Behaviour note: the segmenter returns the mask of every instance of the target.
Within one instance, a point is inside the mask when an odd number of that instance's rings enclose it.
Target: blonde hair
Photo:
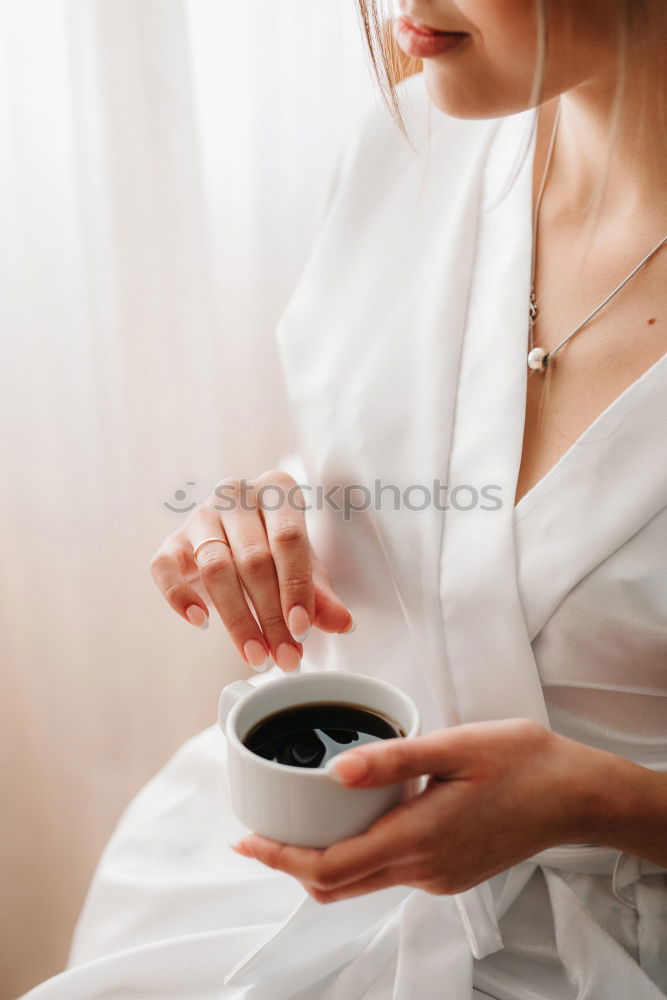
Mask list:
[[[393,39],[392,26],[393,13],[391,9],[391,0],[357,0],[357,12],[365,38],[367,50],[383,101],[405,138],[409,139],[396,91],[397,84],[407,77],[421,71],[422,65],[421,60],[411,58],[401,50]]]

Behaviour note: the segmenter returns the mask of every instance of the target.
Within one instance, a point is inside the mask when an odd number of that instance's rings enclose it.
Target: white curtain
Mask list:
[[[202,500],[221,474],[255,475],[293,446],[272,330],[308,252],[341,142],[374,94],[352,0],[0,0],[0,546],[2,839],[0,849],[1,1000],[14,995],[59,969],[94,861],[124,803],[184,738],[213,721],[220,685],[246,671],[219,625],[201,633],[175,616],[154,589],[147,564],[156,546],[185,516],[172,510]]]

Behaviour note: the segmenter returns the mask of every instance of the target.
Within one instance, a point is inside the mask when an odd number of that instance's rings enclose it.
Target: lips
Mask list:
[[[469,37],[468,33],[447,31],[437,29],[401,16],[394,21],[393,28],[394,37],[403,51],[415,58],[423,59],[440,55],[459,46],[463,40]]]

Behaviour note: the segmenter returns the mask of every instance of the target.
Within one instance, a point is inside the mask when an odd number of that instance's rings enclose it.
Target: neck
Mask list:
[[[593,208],[599,216],[615,222],[649,220],[662,232],[667,227],[664,193],[664,181],[667,163],[667,140],[661,96],[667,89],[667,80],[658,52],[646,46],[643,62],[628,60],[625,84],[620,94],[616,96],[616,66],[597,78],[584,82],[561,95],[561,110],[555,146],[551,183],[561,191],[561,203],[570,217],[581,219]]]

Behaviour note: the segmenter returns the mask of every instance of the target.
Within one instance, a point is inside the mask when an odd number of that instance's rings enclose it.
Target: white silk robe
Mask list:
[[[522,443],[525,397],[534,111],[490,121],[455,121],[430,106],[420,76],[402,85],[401,96],[416,152],[408,147],[384,112],[373,108],[344,150],[323,227],[277,331],[299,440],[299,479],[311,485],[442,484],[494,488],[495,509],[392,509],[392,502],[345,517],[328,507],[307,513],[311,539],[358,623],[354,634],[331,637],[316,632],[306,639],[304,669],[334,669],[374,674],[402,687],[418,703],[425,732],[465,721],[523,716],[656,769],[667,770],[667,517],[666,359],[659,361],[604,412],[535,488],[513,507]],[[103,855],[75,936],[69,970],[28,994],[32,1000],[436,1000],[493,997],[505,1000],[657,1000],[667,992],[667,876],[664,869],[606,848],[561,846],[527,861],[457,897],[434,896],[403,886],[324,906],[315,903],[294,879],[236,855],[229,846],[244,830],[228,804],[223,735],[214,726],[187,743],[130,805]],[[506,185],[522,142],[528,153],[512,184]],[[467,506],[472,493],[461,491],[457,507]]]

